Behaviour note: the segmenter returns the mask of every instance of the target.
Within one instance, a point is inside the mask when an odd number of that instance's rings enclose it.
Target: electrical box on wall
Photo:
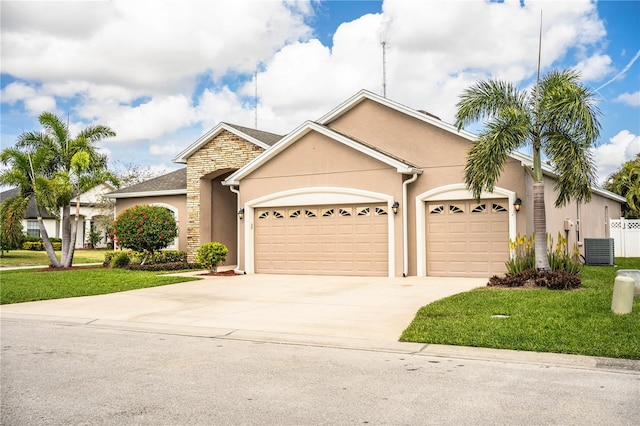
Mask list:
[[[566,231],[570,231],[573,224],[569,219],[565,219],[564,222],[564,230]]]

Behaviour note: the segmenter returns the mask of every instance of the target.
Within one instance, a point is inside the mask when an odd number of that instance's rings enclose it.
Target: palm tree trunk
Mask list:
[[[62,263],[58,259],[53,248],[51,243],[49,239],[48,233],[44,224],[42,216],[39,212],[37,219],[41,235],[45,249],[52,266],[57,268],[62,267]]]
[[[63,208],[62,217],[62,263],[65,264],[67,260],[67,254],[68,254],[71,235],[70,210],[70,205],[66,204]]]
[[[70,240],[70,244],[68,246],[68,251],[64,263],[64,267],[70,267],[72,266],[75,249],[79,219],[80,202],[80,198],[77,196],[76,203],[76,210],[74,223],[71,230]]]
[[[546,217],[544,195],[544,183],[541,181],[533,183],[533,218],[534,222],[535,252],[536,269],[541,270],[550,270],[547,254],[546,227]]]

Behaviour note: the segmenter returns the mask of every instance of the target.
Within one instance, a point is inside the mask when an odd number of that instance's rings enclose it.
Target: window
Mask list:
[[[382,208],[378,207],[376,207],[375,210],[375,215],[378,216],[382,216],[387,215],[387,211]]]
[[[265,211],[261,213],[258,217],[258,219],[267,219],[269,216],[269,212],[267,211]]]
[[[274,211],[273,214],[274,218],[280,219],[278,218],[284,218],[284,215],[279,211]]]
[[[305,216],[308,217],[313,218],[317,217],[316,213],[313,211],[309,210],[305,210]]]
[[[484,204],[480,204],[476,206],[471,210],[471,213],[481,213],[485,212],[486,208],[486,205]]]
[[[432,214],[443,214],[444,210],[444,205],[431,205],[429,209],[429,213]]]
[[[497,213],[505,213],[509,211],[502,205],[495,203],[493,203],[492,206],[492,212]]]
[[[463,211],[464,206],[462,205],[457,205],[451,204],[450,203],[449,208],[450,213],[457,214],[464,213],[464,209]]]
[[[364,207],[366,208],[357,208],[357,215],[360,216],[368,216],[370,215],[370,211],[369,207]]]
[[[301,213],[300,210],[292,210],[294,211],[290,211],[289,217],[291,218],[295,218],[300,217]]]
[[[345,207],[347,208],[340,208],[339,211],[340,216],[351,216],[352,209],[349,207]]]
[[[323,209],[322,217],[330,217],[334,215],[334,209]]]
[[[40,237],[40,231],[37,220],[28,220],[27,223],[27,235],[30,236],[36,237]]]

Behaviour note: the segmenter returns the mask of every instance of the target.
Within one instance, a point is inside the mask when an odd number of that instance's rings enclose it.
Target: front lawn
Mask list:
[[[49,260],[45,251],[16,250],[12,250],[8,252],[5,251],[3,257],[0,257],[0,266],[4,267],[19,266],[32,266],[39,265],[46,266],[50,264]],[[105,256],[105,252],[113,250],[101,249],[76,249],[74,256],[74,264],[91,263],[103,263]],[[59,260],[61,256],[60,251],[56,252]]]
[[[44,270],[18,270],[0,271],[0,304],[16,303],[20,302],[104,294],[163,285],[189,281],[199,278],[160,275],[156,272],[134,271],[123,269],[99,268],[78,268],[73,270],[54,271]]]
[[[547,352],[576,354],[633,359],[640,359],[640,298],[635,298],[632,315],[614,315],[610,309],[614,281],[617,269],[640,269],[640,258],[618,258],[616,262],[617,267],[586,266],[581,274],[583,289],[568,291],[540,289],[523,289],[483,288],[460,294],[435,302],[420,309],[413,321],[400,337],[402,341]]]

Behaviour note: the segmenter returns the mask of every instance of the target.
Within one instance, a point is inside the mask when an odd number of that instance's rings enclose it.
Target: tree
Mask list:
[[[628,218],[636,218],[640,217],[640,153],[638,153],[635,159],[627,162],[621,166],[621,168],[611,175],[607,180],[605,184],[605,189],[620,195],[626,198],[626,203],[623,209],[624,216]]]
[[[551,71],[529,90],[519,90],[512,83],[495,80],[480,81],[463,92],[457,105],[456,124],[459,130],[467,124],[485,119],[485,126],[469,151],[464,172],[466,185],[477,199],[483,190],[491,192],[503,169],[509,154],[525,146],[531,146],[533,153],[533,166],[527,169],[533,181],[533,207],[536,267],[540,269],[549,269],[546,241],[546,220],[542,166],[542,155],[546,156],[557,176],[555,186],[559,194],[554,204],[559,207],[574,199],[578,202],[588,202],[591,197],[591,189],[597,179],[591,149],[599,136],[600,126],[598,119],[600,113],[596,105],[594,92],[581,84],[578,72],[573,70]]]
[[[4,257],[4,251],[18,248],[22,242],[23,238],[22,228],[22,221],[26,212],[29,200],[18,195],[4,200],[0,205],[0,257]]]
[[[62,251],[61,260],[57,259],[48,236],[40,218],[38,220],[44,245],[52,265],[56,267],[68,267],[72,265],[79,218],[79,195],[99,183],[111,182],[117,185],[116,177],[107,171],[107,156],[99,153],[96,144],[104,138],[115,136],[115,132],[106,126],[98,125],[89,126],[82,130],[74,137],[70,135],[68,124],[52,113],[44,112],[39,117],[39,122],[43,128],[41,132],[25,132],[20,135],[15,147],[3,151],[2,157],[7,159],[27,157],[28,169],[26,176],[30,186],[18,185],[29,190],[20,192],[25,197],[35,197],[38,211],[44,210],[56,212],[62,209]],[[71,225],[71,200],[76,197],[76,210],[74,226]],[[20,174],[24,168],[21,162],[17,167]]]
[[[165,248],[175,240],[178,230],[176,222],[172,212],[163,207],[157,206],[139,205],[121,212],[118,216],[114,224],[114,233],[118,243],[122,247],[146,253],[153,255],[155,251]],[[146,261],[146,255],[143,263]]]

